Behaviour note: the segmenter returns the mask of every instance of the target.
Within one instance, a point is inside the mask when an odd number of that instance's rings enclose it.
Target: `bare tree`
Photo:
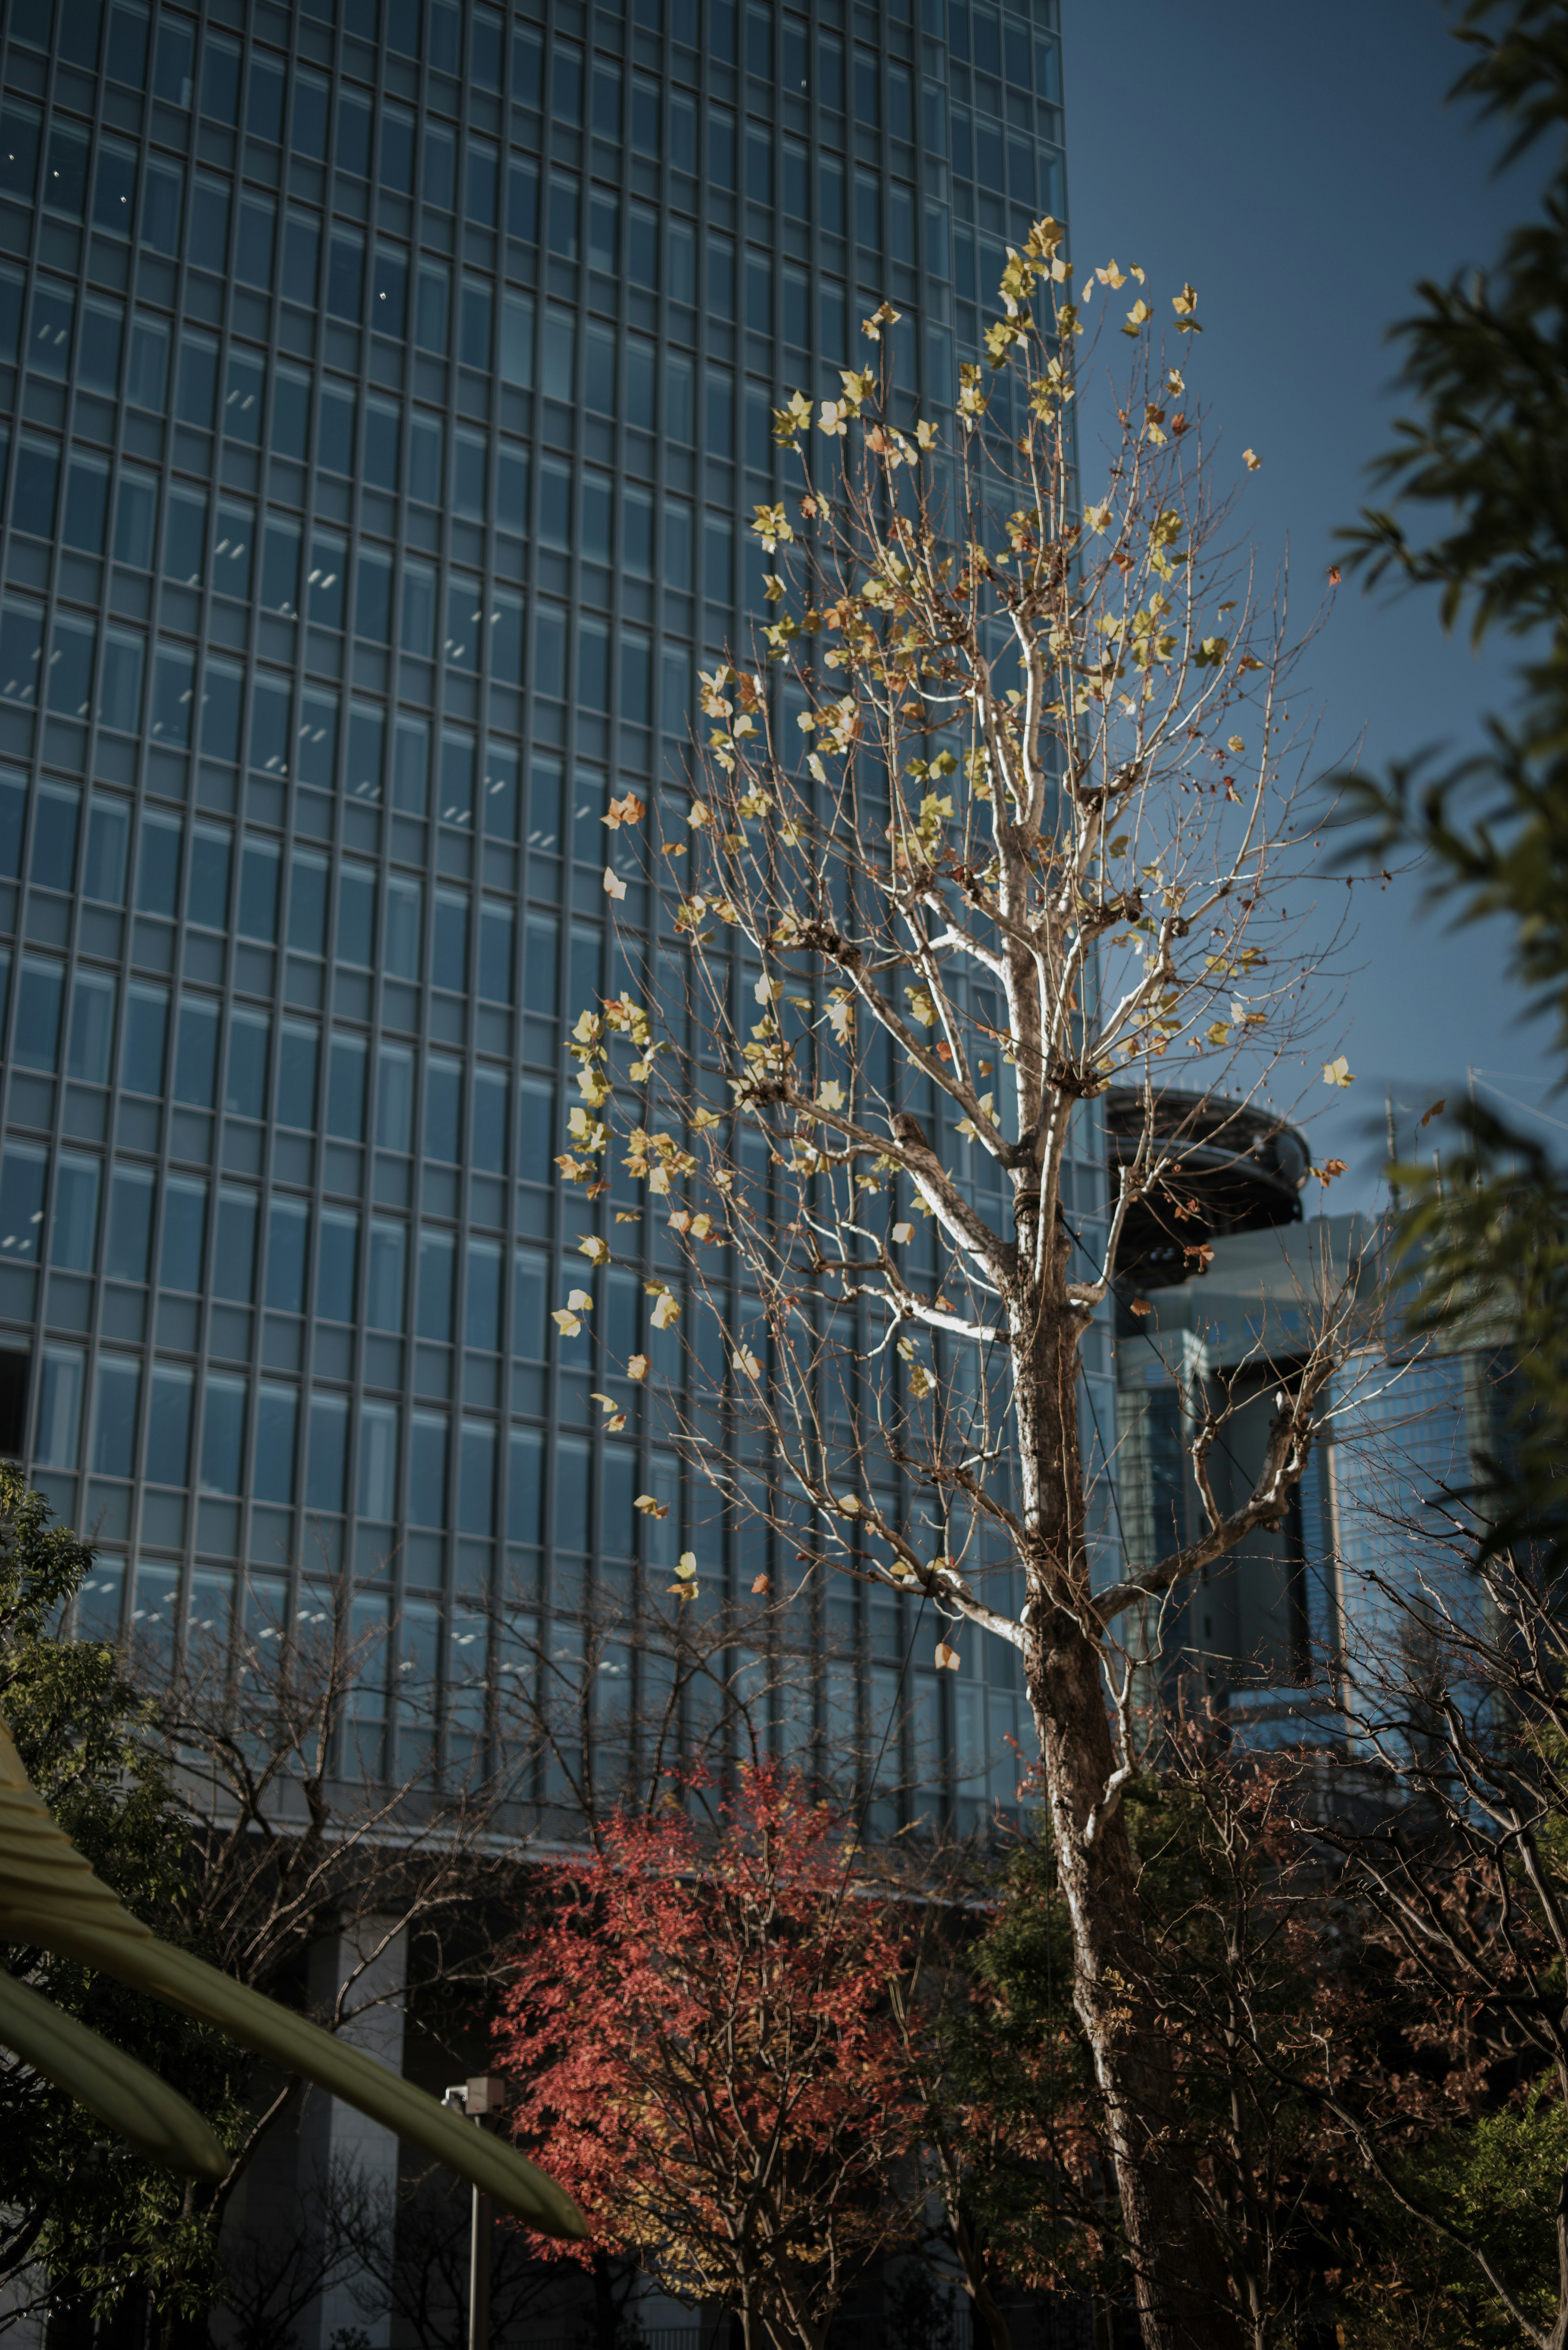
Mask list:
[[[236,1981],[305,2003],[327,2030],[363,2035],[388,2002],[402,2003],[409,1982],[441,1983],[444,1996],[480,2001],[495,1973],[490,1937],[478,1926],[488,1909],[514,1908],[524,1877],[525,1841],[509,1833],[504,1771],[441,1688],[435,1666],[386,1604],[366,1604],[348,1574],[323,1570],[288,1586],[268,1576],[245,1588],[239,1630],[193,1622],[173,1651],[131,1641],[126,1668],[151,1700],[186,1829],[186,1869],[171,1888],[171,1932],[203,1949]],[[299,2099],[299,2079],[252,2067],[228,2175],[203,2208],[208,2223],[220,2224],[263,2146]],[[337,1960],[327,1969],[308,1960],[326,1945]]]
[[[649,1336],[626,1374],[660,1379],[688,1289],[709,1308],[721,1342],[691,1336],[701,1378],[751,1419],[748,1445],[722,1446],[698,1412],[682,1426],[687,1458],[732,1507],[774,1527],[806,1574],[832,1565],[941,1618],[940,1665],[965,1624],[1011,1643],[1023,1660],[1072,1927],[1075,1998],[1103,2097],[1147,2350],[1234,2338],[1222,2266],[1189,2186],[1172,2066],[1150,2011],[1149,1957],[1119,1802],[1132,1765],[1115,1727],[1132,1661],[1116,1627],[1286,1513],[1346,1341],[1350,1298],[1332,1283],[1312,1300],[1251,1491],[1224,1510],[1207,1474],[1224,1407],[1197,1425],[1190,1453],[1209,1521],[1196,1542],[1095,1587],[1092,1488],[1080,1432],[1080,1347],[1109,1290],[1134,1203],[1182,1211],[1181,1126],[1160,1114],[1165,1073],[1259,1095],[1300,1051],[1312,1014],[1284,892],[1302,888],[1313,848],[1294,806],[1304,751],[1289,732],[1284,607],[1233,556],[1181,371],[1158,348],[1139,287],[1125,325],[1132,353],[1096,494],[1081,506],[1073,441],[1084,304],[1127,283],[1113,263],[1072,295],[1057,224],[1044,220],[1009,261],[989,342],[993,379],[966,364],[954,415],[934,425],[867,366],[815,418],[829,462],[817,477],[811,404],[797,393],[776,419],[804,494],[756,513],[774,612],[754,668],[724,663],[704,681],[701,790],[660,796],[661,938],[649,992],[581,1008],[566,1174],[636,1223],[638,1185],[666,1205],[681,1278],[654,1282]],[[1113,1076],[1144,1106],[1101,1243],[1080,1247],[1064,1177],[1071,1139]],[[582,1289],[556,1315],[569,1338],[592,1304]],[[597,1217],[581,1246],[594,1266],[614,1253]],[[1197,331],[1195,294],[1173,296],[1175,333]],[[627,795],[606,822],[635,826],[646,811]],[[898,316],[885,304],[865,328],[877,344]]]
[[[1361,1644],[1346,1720],[1362,1819],[1331,1820],[1321,1833],[1345,1861],[1339,1898],[1365,1913],[1390,1971],[1421,2005],[1429,2069],[1445,2083],[1453,2116],[1469,2123],[1435,2158],[1412,2160],[1408,2132],[1370,2111],[1356,2068],[1324,2059],[1324,2086],[1332,2108],[1388,2200],[1428,2241],[1462,2324],[1547,2350],[1568,2345],[1568,2028],[1563,1989],[1568,1943],[1563,1856],[1568,1847],[1568,1635],[1559,1584],[1531,1556],[1492,1548],[1471,1496],[1449,1488],[1406,1516],[1400,1571],[1366,1576],[1380,1603],[1376,1641]]]
[[[613,1813],[648,1815],[669,1804],[677,1781],[681,1803],[701,1804],[703,1785],[725,1786],[738,1763],[758,1764],[771,1754],[824,1780],[847,1797],[868,1784],[875,1762],[850,1725],[819,1722],[816,1698],[824,1666],[823,1644],[803,1637],[799,1610],[763,1593],[730,1602],[683,1583],[669,1595],[650,1590],[635,1607],[601,1598],[545,1626],[528,1610],[512,1617],[494,1690],[495,1736],[509,1759],[509,1788],[545,1830],[568,1834],[602,1850],[605,1825]]]

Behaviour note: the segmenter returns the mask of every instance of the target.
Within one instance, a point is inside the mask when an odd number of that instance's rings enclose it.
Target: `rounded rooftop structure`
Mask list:
[[[1300,1131],[1276,1116],[1216,1094],[1162,1089],[1155,1100],[1154,1172],[1125,1219],[1116,1282],[1144,1290],[1178,1284],[1203,1269],[1200,1250],[1220,1237],[1297,1223],[1303,1217],[1301,1195],[1310,1170],[1310,1153]],[[1135,1161],[1145,1128],[1146,1104],[1137,1088],[1113,1086],[1101,1099],[1111,1198],[1116,1198],[1122,1170]]]

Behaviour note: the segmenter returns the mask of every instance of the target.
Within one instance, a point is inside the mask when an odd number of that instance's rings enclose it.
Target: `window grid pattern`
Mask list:
[[[884,293],[903,307],[898,380],[940,399],[976,333],[971,269],[1063,194],[1054,0],[1021,14],[940,0],[790,9],[693,0],[501,9],[441,0],[212,0],[202,16],[120,0],[17,0],[0,52],[0,917],[5,968],[0,1342],[33,1350],[30,1464],[64,1514],[100,1533],[99,1625],[218,1607],[237,1563],[277,1578],[315,1543],[411,1607],[571,1608],[592,1584],[629,1596],[637,1551],[667,1536],[623,1503],[674,1474],[634,1389],[623,1446],[593,1426],[607,1369],[547,1353],[585,1211],[556,1192],[564,1014],[622,975],[603,917],[607,796],[681,776],[693,670],[741,632],[759,590],[740,517],[791,487],[767,411],[794,386],[830,391]],[[835,1631],[892,1664],[909,1633],[899,1611],[835,1601]],[[670,1522],[736,1575],[747,1534],[710,1528],[689,1494]],[[654,954],[635,884],[618,914]],[[1011,1725],[1015,1695],[1002,1658],[996,1702]],[[922,1670],[919,1714],[949,1703]]]

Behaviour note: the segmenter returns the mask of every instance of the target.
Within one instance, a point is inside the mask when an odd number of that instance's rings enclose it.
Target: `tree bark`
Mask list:
[[[1010,1310],[1024,1518],[1031,1546],[1025,1562],[1030,1607],[1023,1669],[1042,1752],[1054,1852],[1073,1941],[1075,2009],[1086,2038],[1104,2107],[1144,2350],[1236,2350],[1239,2336],[1223,2260],[1192,2189],[1173,2063],[1161,2035],[1126,1820],[1110,1793],[1116,1764],[1090,1594],[1085,1485],[1078,1427],[1078,1315],[1065,1303],[1065,1236],[1059,1233],[1048,1269],[1049,1292],[1023,1278]]]

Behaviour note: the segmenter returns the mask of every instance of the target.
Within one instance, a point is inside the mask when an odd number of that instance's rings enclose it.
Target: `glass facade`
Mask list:
[[[1064,212],[1055,0],[1021,13],[960,0],[818,0],[809,13],[736,0],[544,0],[514,13],[470,0],[212,0],[201,13],[140,0],[9,0],[0,64],[0,965],[5,1022],[0,1228],[0,1439],[100,1552],[79,1621],[172,1642],[183,1625],[307,1605],[315,1563],[352,1568],[363,1597],[445,1682],[448,1739],[473,1732],[488,1643],[549,1610],[566,1626],[596,1587],[618,1601],[685,1544],[691,1512],[653,1400],[627,1388],[625,1432],[607,1437],[595,1399],[637,1343],[642,1225],[619,1232],[593,1339],[566,1340],[550,1321],[580,1272],[581,1202],[559,1199],[564,1016],[660,951],[638,881],[606,924],[607,803],[683,773],[694,677],[762,607],[763,557],[742,518],[793,486],[769,417],[791,389],[836,392],[868,309],[892,297],[899,383],[944,404],[980,334],[976,301],[1038,211]],[[1009,1658],[976,1644],[955,1687],[917,1675],[931,1750],[986,1757],[1018,1718]],[[846,1662],[816,1720],[891,1706],[903,1634],[895,1603],[830,1602]],[[1085,1159],[1080,1212],[1096,1212],[1103,1176]],[[642,1492],[671,1503],[664,1521],[633,1511]],[[724,1572],[752,1574],[742,1531]]]

